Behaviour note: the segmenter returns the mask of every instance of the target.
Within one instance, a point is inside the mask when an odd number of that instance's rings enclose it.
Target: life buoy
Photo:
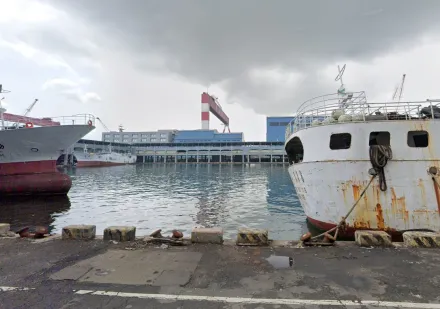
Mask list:
[[[89,126],[93,126],[91,125],[93,124],[91,120],[89,120],[88,123]]]
[[[33,123],[29,122],[28,122],[25,124],[26,128],[33,128]]]

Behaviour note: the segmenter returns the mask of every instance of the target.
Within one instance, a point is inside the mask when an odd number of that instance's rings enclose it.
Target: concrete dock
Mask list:
[[[148,244],[142,241],[124,242],[105,241],[98,239],[83,241],[52,239],[37,240],[14,238],[0,238],[0,308],[132,308],[191,308],[255,308],[440,308],[440,255],[438,249],[406,248],[361,248],[352,243],[339,243],[334,247],[314,247],[302,248],[269,246],[261,247],[241,247],[233,245],[195,244],[180,247]]]

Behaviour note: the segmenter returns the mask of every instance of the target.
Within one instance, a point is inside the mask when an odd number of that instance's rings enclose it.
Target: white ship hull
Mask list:
[[[304,161],[288,166],[289,173],[305,213],[311,224],[323,230],[327,230],[337,225],[348,212],[369,182],[371,177],[367,171],[372,167],[369,158],[368,139],[371,131],[390,131],[393,159],[385,166],[385,173],[388,190],[381,192],[377,179],[370,185],[365,194],[346,221],[350,235],[357,229],[375,229],[398,233],[407,230],[419,229],[440,230],[440,202],[438,198],[439,190],[428,171],[431,166],[440,167],[440,144],[435,142],[440,140],[440,121],[428,123],[424,121],[395,121],[391,122],[363,123],[349,123],[311,128],[299,131],[291,136],[300,138],[305,148]],[[355,132],[350,149],[338,150],[337,158],[329,149],[330,134],[337,133]],[[430,146],[425,148],[417,148],[401,147],[406,144],[406,132],[414,130],[428,130],[430,137]]]
[[[5,130],[0,130],[0,195],[18,195],[41,194],[65,194],[70,190],[71,184],[70,178],[66,175],[59,172],[56,168],[56,161],[61,151],[69,147],[80,139],[94,129],[93,125],[86,124],[84,125],[63,125]]]
[[[27,129],[4,130],[0,132],[0,175],[39,173],[49,171],[56,171],[55,163],[60,154],[60,151],[65,150],[84,136],[93,130],[94,126],[84,125],[66,125],[62,126],[38,127]]]
[[[137,159],[135,155],[123,154],[112,152],[110,153],[75,153],[74,155],[77,161],[76,167],[92,167],[107,166],[122,165],[131,164],[135,164]]]

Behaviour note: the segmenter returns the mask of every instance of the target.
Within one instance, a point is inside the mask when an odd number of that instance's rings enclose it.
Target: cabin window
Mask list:
[[[370,134],[369,141],[369,146],[378,145],[386,146],[390,146],[390,133],[386,131],[379,131],[375,132],[371,132]]]
[[[335,134],[332,134],[330,138],[330,149],[335,150],[345,149],[349,149],[351,145],[351,134],[347,133],[339,133]]]
[[[428,147],[429,140],[429,136],[427,131],[421,131],[409,131],[407,137],[407,143],[409,147],[417,148],[421,148]]]

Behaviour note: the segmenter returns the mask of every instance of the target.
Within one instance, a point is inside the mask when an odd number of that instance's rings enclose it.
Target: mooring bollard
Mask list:
[[[0,237],[6,237],[11,235],[9,235],[10,233],[10,224],[8,223],[0,223]]]
[[[103,237],[104,241],[109,241],[111,240],[120,242],[129,241],[135,241],[136,227],[132,226],[111,226],[105,229],[104,230],[104,235]]]
[[[90,240],[95,238],[96,236],[96,226],[94,225],[69,225],[71,226],[67,226],[62,229],[62,239],[64,240],[68,239],[81,240]]]
[[[430,248],[440,248],[440,233],[431,232],[413,231],[407,231],[409,232],[404,232],[403,235],[404,245],[407,247]]]
[[[264,246],[268,245],[269,241],[268,236],[268,230],[266,229],[257,229],[241,228],[239,230],[238,229],[236,245],[249,246]]]
[[[202,243],[219,244],[223,244],[223,229],[221,228],[195,228],[192,230],[191,237],[191,242],[194,243]]]
[[[384,231],[357,230],[356,232],[355,230],[355,241],[359,246],[366,247],[391,247],[392,245],[391,236],[387,233]]]

